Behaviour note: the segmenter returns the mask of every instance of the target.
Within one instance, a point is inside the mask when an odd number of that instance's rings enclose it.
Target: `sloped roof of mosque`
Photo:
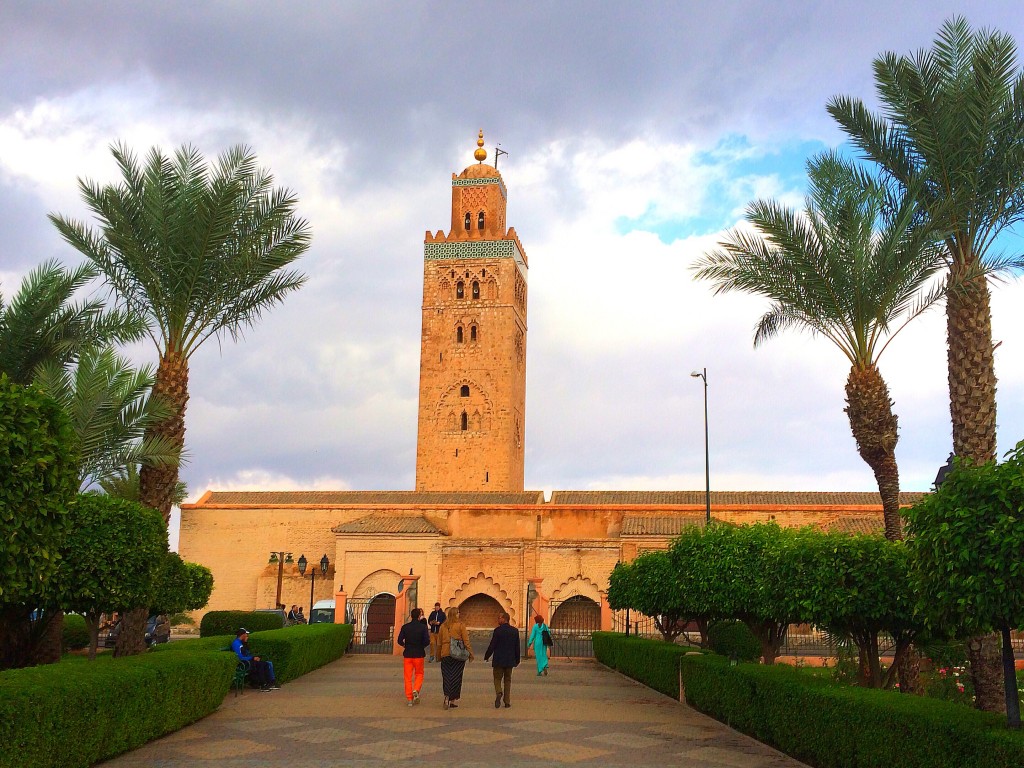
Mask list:
[[[833,532],[856,534],[883,535],[885,530],[884,521],[881,516],[847,515],[842,515],[829,522],[824,526],[826,531]]]
[[[704,526],[704,512],[691,515],[681,514],[669,516],[634,515],[628,514],[623,517],[621,532],[621,536],[677,536],[686,528],[690,526]]]
[[[374,514],[332,527],[332,532],[346,534],[431,534],[442,535],[442,531],[420,515],[401,515],[380,513]]]
[[[756,505],[804,506],[881,506],[880,495],[875,492],[712,491],[710,495],[711,505],[717,507]],[[551,504],[584,506],[595,505],[705,505],[705,491],[553,491],[551,498]],[[907,492],[900,495],[900,504],[912,504],[927,494],[919,492]]]
[[[229,506],[234,507],[298,506],[407,505],[530,505],[543,503],[543,493],[539,491],[497,493],[473,492],[366,491],[210,491],[196,503],[183,505],[187,508]]]

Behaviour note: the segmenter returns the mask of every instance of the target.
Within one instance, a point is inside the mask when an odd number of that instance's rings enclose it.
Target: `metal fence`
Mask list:
[[[601,614],[600,605],[591,599],[577,595],[562,601],[554,601],[550,603],[550,618],[548,624],[554,645],[548,650],[551,657],[567,657],[572,658],[593,656],[593,648],[592,633],[601,629]]]
[[[395,600],[393,595],[383,593],[370,598],[352,598],[347,601],[345,622],[355,625],[349,652],[360,654],[391,654],[393,649]]]

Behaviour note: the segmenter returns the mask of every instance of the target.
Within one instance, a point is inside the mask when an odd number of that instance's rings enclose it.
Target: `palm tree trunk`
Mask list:
[[[953,283],[947,298],[948,377],[954,453],[962,459],[979,465],[996,459],[996,383],[991,326],[990,293],[984,278]],[[999,635],[992,633],[971,638],[967,645],[970,669],[975,691],[975,706],[983,711],[1006,712],[1002,688],[1001,649]]]
[[[147,430],[146,437],[160,436],[171,441],[180,450],[184,448],[185,430],[184,418],[188,400],[188,358],[176,352],[168,351],[163,354],[156,373],[153,389],[153,396],[161,399],[171,408],[172,414],[165,420]],[[140,502],[158,510],[163,514],[165,521],[169,521],[172,503],[179,476],[179,467],[155,467],[143,466],[140,473]]]
[[[902,540],[902,528],[899,510],[899,475],[895,455],[895,449],[898,439],[898,421],[892,409],[892,403],[887,385],[874,364],[864,367],[852,366],[846,385],[847,405],[846,411],[859,453],[874,473],[882,502],[886,538],[892,540]]]

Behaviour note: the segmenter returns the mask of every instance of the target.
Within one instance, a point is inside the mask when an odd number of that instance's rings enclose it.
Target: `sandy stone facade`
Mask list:
[[[419,606],[460,605],[470,626],[492,626],[500,608],[522,627],[534,611],[547,615],[552,626],[576,616],[610,629],[613,618],[605,600],[609,574],[617,561],[629,561],[644,551],[666,548],[685,526],[705,524],[704,491],[554,492],[548,500],[540,491],[523,491],[524,459],[527,259],[514,229],[506,227],[507,191],[498,169],[481,162],[452,177],[452,217],[450,233],[426,234],[425,245],[416,488],[411,491],[298,492],[207,492],[197,503],[183,505],[179,552],[186,559],[211,567],[216,584],[207,610],[273,608],[280,582],[281,602],[288,606],[328,597],[360,603],[368,616],[378,598],[383,613],[404,611],[412,584]],[[878,493],[712,492],[712,519],[741,523],[773,520],[784,526],[815,525],[824,529],[882,533],[882,516]],[[311,564],[304,578],[294,563],[304,553]],[[324,554],[331,563],[323,576],[317,565]],[[270,555],[280,551],[286,558],[271,561]],[[904,494],[906,504],[921,494]]]

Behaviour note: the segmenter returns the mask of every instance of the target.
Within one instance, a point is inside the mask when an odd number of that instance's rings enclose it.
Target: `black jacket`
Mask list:
[[[492,667],[498,667],[509,668],[518,666],[520,662],[520,637],[518,629],[508,624],[501,624],[494,630],[484,657],[485,662],[493,656]]]
[[[420,619],[404,624],[400,631],[397,643],[404,648],[403,657],[408,658],[424,658],[426,654],[424,649],[430,646],[430,634],[425,624]]]

